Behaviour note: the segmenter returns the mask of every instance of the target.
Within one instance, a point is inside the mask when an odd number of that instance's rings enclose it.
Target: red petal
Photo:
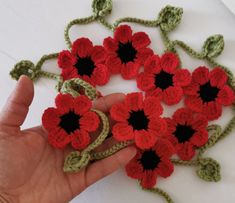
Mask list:
[[[186,69],[179,69],[181,70],[177,70],[173,78],[174,85],[179,86],[186,86],[190,84],[191,80],[191,76],[190,72]]]
[[[174,113],[173,118],[175,122],[180,124],[183,125],[188,123],[192,123],[191,122],[193,119],[193,112],[189,109],[185,108],[181,108],[179,109]]]
[[[145,130],[141,130],[133,132],[135,133],[135,142],[138,148],[139,147],[141,149],[148,149],[152,147],[153,147],[156,142],[157,138],[157,136],[152,133],[148,132]]]
[[[137,50],[137,52],[135,62],[140,63],[138,64],[143,65],[148,58],[149,57],[153,55],[153,50],[149,48],[144,48]]]
[[[173,73],[175,69],[179,66],[179,60],[177,56],[173,53],[167,52],[169,53],[165,53],[161,58],[161,68],[165,71],[169,73]]]
[[[226,85],[227,86],[225,86],[219,91],[217,101],[221,104],[227,106],[232,105],[232,102],[233,104],[235,98],[234,93],[234,92],[230,87]]]
[[[164,118],[166,122],[167,126],[167,130],[168,134],[171,134],[176,131],[176,127],[177,123],[173,120],[170,118]]]
[[[60,123],[60,118],[59,118],[60,116],[58,111],[56,110],[58,109],[53,108],[49,108],[45,110],[42,117],[42,123],[44,128],[48,131],[52,130],[58,127],[59,121]]]
[[[185,98],[185,102],[184,100],[186,106],[192,110],[196,112],[202,112],[203,104],[202,100],[199,98],[197,97],[199,96],[189,96]]]
[[[94,112],[88,112],[86,113],[80,118],[79,122],[81,129],[85,130],[89,132],[91,132],[96,131],[99,126],[100,121],[98,115]]]
[[[121,74],[123,78],[127,80],[135,78],[138,74],[140,66],[138,63],[130,62],[126,63],[126,64],[122,66],[121,70]]]
[[[62,129],[54,131],[53,131],[48,134],[48,141],[52,146],[56,148],[63,149],[67,146],[66,145],[70,143],[71,141],[72,136],[68,136],[66,132]]]
[[[133,46],[137,49],[147,47],[150,43],[151,42],[149,36],[144,32],[138,32],[134,34],[132,38],[132,42]]]
[[[163,93],[161,89],[159,88],[154,88],[156,89],[151,89],[147,91],[146,90],[146,94],[147,98],[148,96],[152,96],[157,97],[161,102],[163,95]]]
[[[92,103],[87,96],[82,95],[77,97],[74,100],[74,108],[76,113],[82,115],[90,110],[92,106]]]
[[[102,64],[98,64],[94,70],[91,78],[93,80],[96,85],[100,85],[100,86],[104,85],[109,81],[110,77],[109,72],[107,66],[106,66]]]
[[[128,43],[126,42],[131,41],[132,35],[132,30],[130,26],[126,25],[122,25],[118,27],[117,27],[114,33],[114,39],[122,43]]]
[[[228,77],[224,70],[218,67],[216,68],[214,68],[210,73],[210,82],[212,86],[220,87],[224,87],[222,86],[225,85],[228,79]]]
[[[190,82],[192,83],[188,86],[184,87],[184,89],[183,90],[185,95],[198,95],[198,90],[199,92],[200,88],[198,84],[194,82]]]
[[[116,57],[118,56],[114,54],[115,55],[111,55],[107,57],[106,64],[110,72],[110,73],[115,74],[120,73],[122,65],[120,58]]]
[[[191,124],[192,125],[194,129],[205,129],[208,125],[208,121],[206,117],[203,115],[200,114],[196,115]]]
[[[75,131],[73,140],[72,141],[72,146],[74,149],[81,150],[87,147],[90,142],[90,138],[89,134],[85,131],[79,130],[81,131],[76,130],[78,131]]]
[[[194,70],[192,74],[192,78],[193,82],[195,82],[202,85],[203,84],[207,83],[209,80],[209,69],[203,66],[199,67],[195,70]]]
[[[220,104],[216,102],[212,101],[212,102],[207,103],[203,105],[202,111],[205,116],[207,116],[208,121],[209,120],[213,120],[217,119],[221,116],[222,112],[222,108],[221,104]]]
[[[134,134],[132,126],[131,126],[126,123],[116,123],[113,127],[112,129],[113,137],[119,141],[125,141],[134,139]]]
[[[83,58],[84,57],[90,56],[91,52],[92,52],[93,46],[92,42],[87,38],[80,38],[78,39],[73,43],[71,53],[72,51],[72,54],[76,56],[77,54],[78,56]]]
[[[155,88],[154,81],[155,83],[154,76],[152,74],[146,73],[140,73],[137,78],[136,81],[137,79],[137,87],[142,90],[144,91]]]
[[[165,90],[163,92],[163,101],[168,105],[173,105],[179,103],[182,98],[183,94],[183,91],[181,87],[171,87],[173,86],[169,87]]]
[[[144,72],[148,73],[152,73],[156,74],[160,72],[161,71],[161,67],[160,58],[158,55],[153,55],[149,57],[148,57],[144,64]]]
[[[107,57],[107,54],[105,50],[102,46],[94,46],[94,47],[91,53],[91,58],[95,63],[96,64],[103,63]]]
[[[172,174],[174,170],[174,166],[171,161],[167,159],[163,159],[159,164],[158,167],[157,171],[156,171],[158,175],[159,175],[164,178],[166,178],[170,176]]]
[[[153,118],[149,121],[148,128],[157,136],[161,136],[165,134],[167,130],[167,125],[165,120],[159,117],[160,118],[156,117],[154,118]]]
[[[177,151],[177,153],[180,159],[183,160],[187,161],[192,159],[193,158],[195,154],[195,149],[194,151],[193,146],[190,142],[186,142],[184,143],[179,145],[179,147]]]
[[[155,115],[161,115],[163,113],[163,109],[159,100],[160,99],[158,99],[155,97],[147,97],[144,101],[143,105],[144,111],[147,116],[150,116],[154,114]]]
[[[149,171],[145,171],[143,175],[143,177],[141,181],[141,186],[144,188],[153,188],[156,184],[157,179],[157,175],[155,171],[153,170],[147,170]]]
[[[75,56],[74,56],[68,51],[63,51],[59,53],[58,60],[58,66],[63,69],[65,69],[71,67],[75,64],[77,60]]]
[[[160,157],[169,158],[175,153],[175,149],[172,144],[171,142],[170,142],[166,139],[158,139],[155,145],[154,149],[156,150],[156,155],[157,153]]]
[[[125,99],[125,103],[126,105],[128,110],[131,111],[131,110],[135,111],[139,110],[143,108],[143,94],[141,93],[135,92],[137,93],[131,93],[126,95]]]
[[[141,164],[137,162],[139,161],[135,158],[133,158],[126,166],[125,168],[126,170],[127,175],[132,178],[137,179],[142,179],[143,175],[143,168]]]
[[[73,67],[68,67],[70,68],[62,69],[61,77],[62,76],[64,80],[66,80],[74,78],[79,78],[80,77],[77,72],[77,69]]]
[[[114,119],[116,121],[125,122],[129,117],[129,113],[124,104],[122,103],[119,103],[115,104],[111,107],[110,114],[113,120]]]
[[[58,110],[61,114],[68,113],[71,109],[72,111],[74,107],[73,103],[74,105],[74,98],[69,94],[61,94],[61,93],[57,95],[55,99],[55,103],[57,108],[58,108]]]
[[[197,132],[192,136],[194,137],[191,137],[190,142],[195,146],[200,147],[206,144],[208,140],[208,132],[205,128],[205,130],[201,130]]]
[[[118,48],[118,43],[113,39],[114,38],[108,37],[104,39],[103,44],[105,49],[110,52],[115,52]]]

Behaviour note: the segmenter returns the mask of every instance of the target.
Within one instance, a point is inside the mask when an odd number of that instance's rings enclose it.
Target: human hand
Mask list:
[[[21,130],[20,127],[23,123],[27,115],[31,103],[33,99],[34,91],[32,81],[23,75],[18,82],[16,87],[7,102],[0,115],[0,202],[7,203],[63,203],[69,201],[88,187],[100,179],[110,174],[124,165],[135,155],[136,151],[134,147],[128,147],[105,159],[93,163],[76,174],[68,174],[63,172],[63,164],[65,157],[72,149],[60,150],[51,147],[47,141],[47,135],[42,126]],[[108,112],[110,108],[114,103],[124,100],[124,94],[114,94],[98,99],[94,104],[94,108],[98,109],[104,112]]]

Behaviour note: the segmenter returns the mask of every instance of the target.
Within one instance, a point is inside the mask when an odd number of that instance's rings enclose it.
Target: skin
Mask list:
[[[20,128],[26,117],[34,95],[34,90],[32,81],[25,76],[21,76],[14,90],[8,100],[0,115],[0,203],[22,203],[63,203],[68,202],[92,184],[122,167],[132,159],[136,152],[135,147],[128,147],[107,158],[91,164],[81,171],[75,174],[67,174],[63,172],[63,162],[65,157],[72,149],[59,150],[52,147],[47,141],[47,134],[44,129],[40,126],[24,130]],[[99,99],[95,102],[93,107],[107,113],[114,103],[124,100],[124,94],[112,94]]]

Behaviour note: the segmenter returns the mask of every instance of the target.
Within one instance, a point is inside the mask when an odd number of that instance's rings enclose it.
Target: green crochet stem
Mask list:
[[[147,189],[142,187],[143,190],[153,193],[157,194],[164,198],[167,203],[174,203],[174,202],[170,196],[170,195],[166,193],[166,192],[159,188],[155,188]]]

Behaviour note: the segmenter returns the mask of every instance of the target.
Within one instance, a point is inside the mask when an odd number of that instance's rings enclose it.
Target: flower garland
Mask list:
[[[72,20],[65,28],[65,40],[68,46],[68,50],[43,56],[36,65],[27,60],[17,63],[10,73],[14,79],[19,79],[20,75],[24,74],[35,80],[42,76],[59,81],[56,87],[59,93],[55,100],[55,107],[47,108],[42,117],[42,123],[48,134],[48,141],[53,147],[61,149],[70,146],[75,150],[66,157],[64,167],[64,172],[76,172],[87,166],[90,162],[102,159],[129,145],[134,145],[137,149],[137,155],[126,165],[126,172],[129,177],[139,180],[142,188],[163,196],[168,203],[174,202],[167,193],[156,187],[158,175],[164,178],[170,177],[174,170],[174,165],[186,165],[196,167],[196,174],[205,181],[220,181],[220,164],[211,158],[203,157],[204,152],[230,133],[235,125],[235,115],[224,129],[209,122],[217,120],[222,114],[223,106],[234,106],[235,96],[235,82],[232,72],[227,68],[213,60],[223,51],[224,41],[222,35],[215,35],[208,38],[203,45],[201,52],[197,52],[183,42],[178,40],[171,41],[168,36],[169,32],[175,29],[181,20],[183,9],[169,6],[162,9],[156,20],[145,20],[129,17],[118,19],[112,25],[104,19],[112,11],[112,0],[93,0],[93,13],[90,17]],[[135,92],[126,95],[125,100],[112,106],[110,114],[115,123],[113,127],[109,130],[109,121],[105,114],[92,108],[92,101],[102,95],[94,87],[106,85],[114,74],[120,74],[122,78],[128,80],[135,79],[137,86],[141,92]],[[87,38],[80,38],[71,43],[69,31],[74,24],[86,24],[97,21],[114,32],[113,36],[106,37],[100,45],[95,45]],[[156,54],[149,46],[151,41],[148,35],[144,32],[134,32],[130,25],[122,24],[127,22],[137,23],[151,27],[159,27],[166,47],[165,53],[161,55]],[[207,61],[213,68],[212,70],[204,66],[199,67],[192,71],[181,67],[181,62],[176,47],[181,48],[194,58]],[[45,60],[56,59],[61,72],[60,76],[41,69]],[[94,152],[95,148],[102,144],[107,137],[112,137],[119,142],[103,152]],[[164,110],[162,103],[169,106],[177,104],[183,101],[184,105],[175,111],[171,117],[163,117]],[[97,138],[91,132],[98,132],[102,128]]]

